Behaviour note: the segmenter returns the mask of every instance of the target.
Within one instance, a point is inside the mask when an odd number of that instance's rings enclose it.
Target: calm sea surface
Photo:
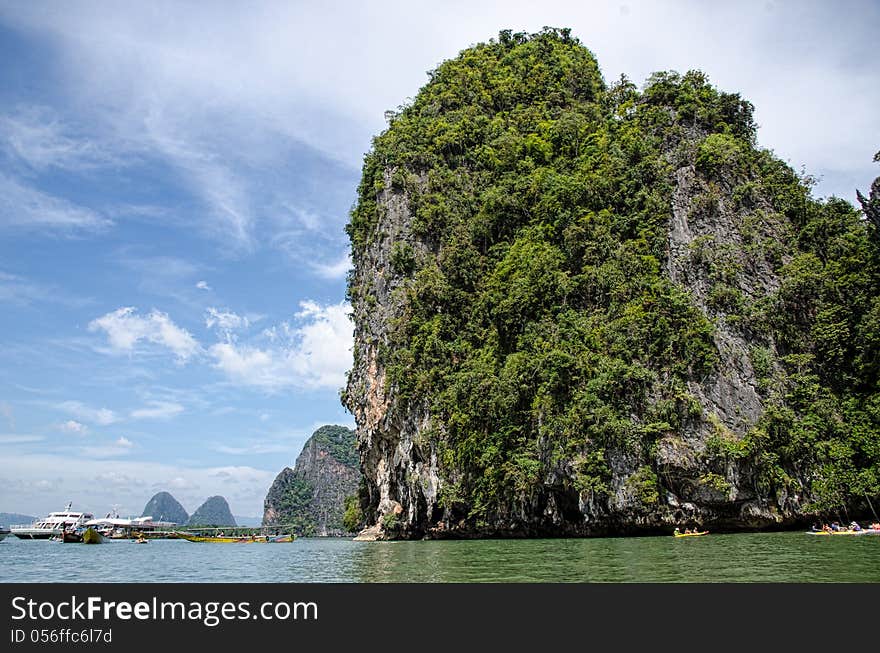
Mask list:
[[[141,546],[127,540],[109,541],[101,545],[62,544],[46,541],[22,541],[10,535],[0,545],[0,582],[411,582],[432,583],[455,582],[677,582],[880,582],[880,536],[816,537],[797,532],[777,533],[715,535],[697,538],[650,537],[587,539],[384,542],[356,542],[345,539],[301,539],[285,544],[200,544],[177,540],[155,540]]]

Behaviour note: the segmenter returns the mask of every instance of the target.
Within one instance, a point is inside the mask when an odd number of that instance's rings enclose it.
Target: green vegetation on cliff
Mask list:
[[[383,193],[406,197],[412,236],[392,243],[387,272],[399,278],[392,301],[403,307],[388,326],[387,342],[376,342],[378,363],[387,370],[386,389],[401,403],[428,404],[435,426],[420,434],[423,450],[436,452],[443,481],[440,502],[448,517],[479,525],[509,522],[541,505],[549,489],[559,497],[574,497],[563,514],[608,497],[612,475],[611,450],[635,469],[626,488],[649,510],[664,500],[669,481],[657,455],[659,441],[702,429],[714,431],[699,454],[703,472],[694,482],[724,496],[731,462],[749,467],[757,493],[784,503],[784,496],[807,496],[808,510],[838,510],[880,495],[880,260],[869,222],[845,200],[811,198],[810,182],[756,143],[752,105],[736,94],[718,92],[701,72],[653,74],[641,90],[625,78],[607,86],[591,53],[565,30],[547,29],[535,35],[505,33],[440,65],[414,100],[394,114],[365,159],[358,199],[348,226],[356,267],[348,288],[357,315],[373,314],[377,300],[367,276],[356,273],[382,235]],[[749,343],[763,409],[758,421],[736,437],[698,402],[693,389],[719,373],[718,331],[722,328]],[[707,282],[705,307],[696,300],[694,289],[670,276],[670,224],[677,172],[686,168],[695,180],[691,205],[704,221],[735,219],[738,243],[719,242],[708,236],[690,242],[689,270]],[[779,280],[764,287],[751,262],[758,260]],[[363,399],[354,379],[344,398],[350,407]]]

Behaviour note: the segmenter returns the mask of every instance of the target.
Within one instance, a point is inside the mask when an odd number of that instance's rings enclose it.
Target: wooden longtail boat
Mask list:
[[[244,536],[209,536],[181,533],[180,537],[190,542],[207,543],[237,543],[241,544],[248,543],[282,543],[294,541],[295,537],[291,535],[265,536],[264,535],[256,536],[242,535]]]

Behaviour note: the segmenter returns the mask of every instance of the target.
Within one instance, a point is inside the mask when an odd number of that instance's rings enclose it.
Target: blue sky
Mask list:
[[[704,3],[430,2],[381,3],[132,3],[0,3],[0,471],[0,510],[42,514],[68,503],[102,514],[117,505],[122,513],[137,513],[154,492],[168,489],[192,512],[210,494],[224,494],[236,514],[259,515],[267,488],[280,469],[293,463],[305,439],[321,423],[354,424],[337,397],[350,363],[351,327],[344,293],[349,248],[343,231],[370,138],[385,127],[383,114],[414,95],[437,63],[505,28],[535,32],[544,25],[568,26],[597,56],[608,81],[624,73],[640,85],[653,70],[701,68],[723,90],[738,91],[755,103],[760,144],[820,179],[814,194],[852,200],[880,171],[870,158],[880,147],[880,90],[874,49],[880,14],[877,3],[746,2],[719,9]]]

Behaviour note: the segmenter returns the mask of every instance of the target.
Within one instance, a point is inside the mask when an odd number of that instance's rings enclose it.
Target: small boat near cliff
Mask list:
[[[880,529],[868,529],[854,530],[846,529],[848,530],[828,531],[807,531],[805,534],[817,536],[847,536],[880,535]]]
[[[689,532],[691,533],[685,532],[683,533],[676,530],[672,535],[677,538],[684,537],[691,537],[704,536],[709,534],[709,531],[695,532]]]

